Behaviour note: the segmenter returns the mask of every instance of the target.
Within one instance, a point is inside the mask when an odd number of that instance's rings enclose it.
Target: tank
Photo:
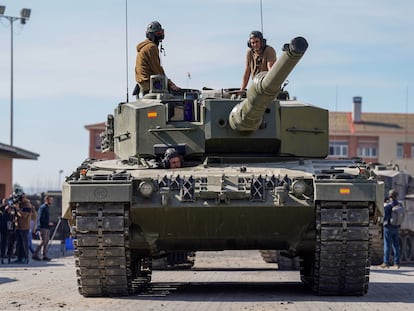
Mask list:
[[[368,165],[368,166],[372,174],[384,182],[385,192],[386,195],[391,188],[398,192],[398,200],[403,203],[405,210],[405,216],[400,228],[400,250],[401,254],[400,258],[401,264],[414,264],[414,180],[411,174],[406,171],[400,169],[398,165],[377,163]],[[382,218],[378,225],[372,227],[373,232],[372,233],[373,238],[372,247],[372,254],[371,258],[372,264],[381,264],[383,261],[383,233]]]
[[[327,110],[293,100],[277,99],[283,83],[307,50],[308,44],[305,38],[297,37],[283,47],[283,52],[270,71],[257,75],[243,98],[229,90],[184,90],[175,94],[168,93],[165,76],[151,76],[151,92],[134,102],[120,103],[108,117],[103,135],[103,149],[115,151],[117,160],[86,160],[66,180],[63,186],[63,217],[69,219],[76,241],[76,262],[79,292],[84,296],[120,296],[145,291],[151,282],[152,260],[166,253],[231,250],[280,250],[292,257],[300,257],[300,278],[318,295],[363,295],[367,292],[370,267],[370,227],[383,213],[383,183],[371,178],[352,160],[334,161],[327,160],[329,133],[328,114]],[[175,148],[184,160],[184,167],[167,169],[162,166],[163,153],[170,147]]]

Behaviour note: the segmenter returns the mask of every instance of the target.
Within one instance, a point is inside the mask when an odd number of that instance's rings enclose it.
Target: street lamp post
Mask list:
[[[5,6],[1,5],[0,6],[0,18],[4,18],[6,19],[10,22],[11,38],[11,71],[10,94],[10,145],[13,146],[13,89],[14,85],[13,80],[14,82],[13,71],[13,23],[18,20],[20,20],[21,24],[25,24],[26,22],[30,17],[31,10],[26,8],[23,8],[20,13],[20,17],[18,17],[8,16],[4,15],[5,10]]]
[[[63,172],[62,168],[61,170],[59,170],[58,186],[58,189],[62,188],[61,187],[61,176]]]

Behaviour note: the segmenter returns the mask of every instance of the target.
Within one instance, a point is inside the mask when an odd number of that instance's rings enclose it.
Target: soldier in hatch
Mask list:
[[[135,71],[135,77],[137,84],[133,93],[138,98],[140,93],[144,95],[150,91],[150,76],[153,75],[161,74],[165,75],[164,70],[160,63],[158,44],[164,39],[164,30],[158,21],[153,21],[148,26],[146,32],[146,38],[148,38],[137,45],[137,53]],[[180,89],[168,78],[168,86],[169,90],[176,91]]]

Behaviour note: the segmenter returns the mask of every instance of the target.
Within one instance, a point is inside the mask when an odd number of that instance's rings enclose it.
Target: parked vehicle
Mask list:
[[[401,224],[400,235],[401,257],[401,264],[414,263],[414,181],[413,176],[404,170],[400,170],[399,166],[390,164],[385,165],[378,163],[369,165],[371,172],[376,175],[378,179],[384,182],[386,195],[390,189],[394,189],[398,194],[398,200],[402,202],[405,210],[405,215],[403,223]],[[382,218],[377,226],[372,226],[373,246],[371,260],[372,264],[381,264],[383,261],[383,241]]]

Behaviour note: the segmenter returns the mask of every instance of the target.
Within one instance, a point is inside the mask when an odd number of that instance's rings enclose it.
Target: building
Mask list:
[[[396,165],[414,175],[414,114],[392,113],[362,113],[362,97],[353,97],[353,108],[352,112],[329,112],[329,130],[330,134],[329,153],[329,158],[334,159],[360,157],[366,162],[370,162],[374,163],[379,162],[384,164],[391,163]]]
[[[101,143],[102,139],[101,139],[100,135],[104,130],[105,132],[105,123],[103,122],[101,123],[86,125],[85,127],[89,132],[89,158],[94,159],[114,159],[115,157],[114,153],[112,152],[102,153],[101,150]]]
[[[353,104],[351,112],[329,112],[329,127],[330,137],[328,158],[333,159],[353,158],[357,157],[361,158],[366,162],[387,164],[392,163],[414,175],[414,114],[390,113],[362,113],[362,97],[353,97]],[[105,158],[108,159],[115,158],[113,153],[101,154],[101,140],[100,133],[105,130],[105,122],[84,126],[90,133],[89,157],[99,159]]]
[[[0,143],[0,198],[8,197],[13,191],[13,159],[20,159],[37,160],[40,155],[17,147],[4,144]]]

